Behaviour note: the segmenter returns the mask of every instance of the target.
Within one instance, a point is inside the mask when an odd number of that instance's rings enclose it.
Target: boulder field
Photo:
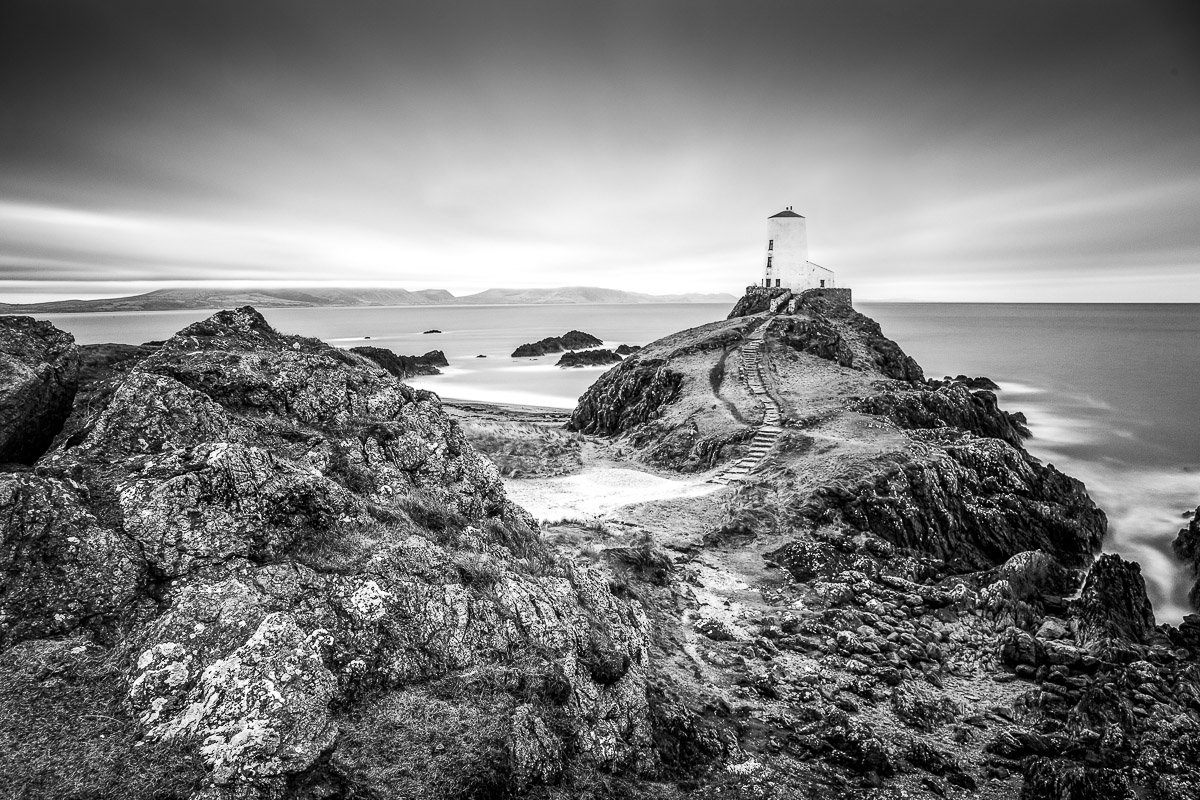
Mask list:
[[[433,393],[411,389],[369,357],[273,330],[252,307],[222,312],[147,347],[80,348],[49,324],[0,320],[15,346],[0,408],[26,408],[24,397],[42,397],[9,436],[22,451],[0,473],[0,796],[259,800],[351,798],[619,798],[623,800],[819,798],[1188,798],[1200,795],[1200,617],[1177,626],[1156,625],[1138,565],[1100,553],[1107,521],[1080,483],[1027,453],[1025,419],[1002,409],[986,378],[931,379],[870,319],[827,297],[755,292],[728,319],[674,334],[630,354],[591,386],[562,429],[447,412]],[[561,469],[586,469],[589,459],[696,481],[717,476],[750,453],[766,405],[743,378],[742,348],[754,336],[756,373],[778,416],[778,433],[747,475],[708,494],[631,504],[601,520],[536,524],[507,494],[498,469],[470,443],[507,454],[518,437],[572,447]],[[1176,546],[1195,559],[1195,523]]]

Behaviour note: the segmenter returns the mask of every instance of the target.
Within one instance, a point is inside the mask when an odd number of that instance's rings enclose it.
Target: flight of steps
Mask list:
[[[750,450],[747,455],[711,478],[710,482],[726,484],[742,479],[761,462],[775,445],[782,431],[779,406],[766,390],[763,374],[762,351],[769,322],[750,335],[741,350],[740,376],[754,398],[764,406],[763,419],[750,443]]]

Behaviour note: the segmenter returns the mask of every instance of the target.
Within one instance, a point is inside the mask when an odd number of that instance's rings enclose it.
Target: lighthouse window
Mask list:
[[[772,257],[768,255],[767,262],[767,267],[770,268],[772,264]]]
[[[781,279],[776,279],[775,284],[776,287],[780,287],[781,283]]]
[[[768,250],[771,251],[773,250],[773,240],[769,240],[768,246]]]

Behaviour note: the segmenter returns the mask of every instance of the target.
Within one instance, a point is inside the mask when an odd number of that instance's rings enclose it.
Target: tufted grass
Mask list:
[[[514,421],[462,419],[460,426],[467,440],[480,452],[492,461],[505,478],[552,476],[571,472],[581,467],[582,435],[548,425]]]
[[[334,768],[357,777],[368,788],[362,796],[377,797],[482,800],[511,796],[507,790],[510,778],[505,739],[512,700],[491,692],[482,693],[468,702],[449,702],[417,691],[392,693],[356,711],[342,722],[342,731],[333,759]]]
[[[122,706],[124,684],[113,664],[108,663],[104,650],[84,645],[83,639],[66,642],[27,642],[0,655],[0,797],[4,800],[51,798],[58,800],[168,800],[188,797],[199,787],[204,771],[197,757],[180,746],[140,741],[135,725]],[[82,654],[70,654],[74,647],[87,647]]]

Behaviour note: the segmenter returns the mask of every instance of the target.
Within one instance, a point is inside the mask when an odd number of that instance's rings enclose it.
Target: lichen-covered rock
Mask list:
[[[78,384],[79,356],[72,336],[54,327],[51,323],[21,316],[0,316],[0,463],[11,462],[32,464],[49,446],[69,415]]]
[[[201,742],[200,752],[212,771],[212,783],[244,794],[258,787],[270,792],[284,777],[307,767],[333,743],[337,730],[329,708],[335,697],[336,681],[324,664],[323,650],[330,635],[320,628],[307,633],[290,613],[274,613],[267,616],[243,645],[227,657],[205,665],[179,714],[164,719],[161,715],[147,726],[147,735],[156,739],[190,738]],[[139,658],[138,665],[157,664],[165,648],[161,644]]]

